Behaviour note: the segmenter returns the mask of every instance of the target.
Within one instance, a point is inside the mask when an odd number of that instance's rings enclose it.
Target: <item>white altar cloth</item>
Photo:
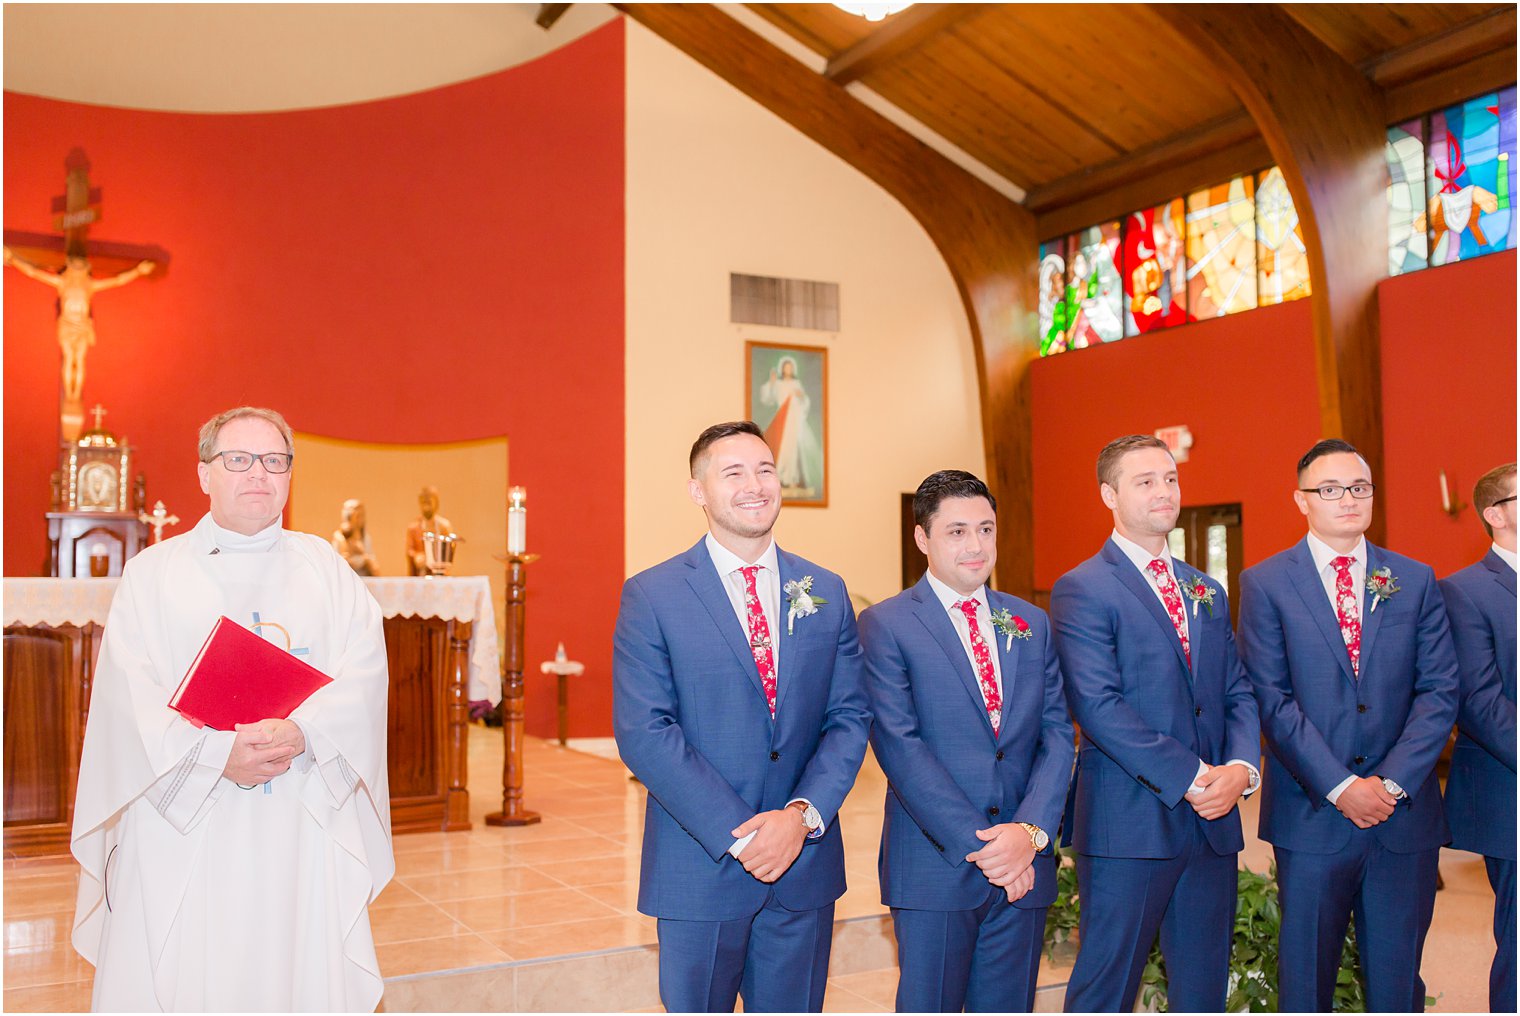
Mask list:
[[[469,700],[501,701],[498,641],[489,580],[485,575],[442,578],[368,578],[362,579],[386,617],[429,617],[472,622],[469,656]],[[3,580],[3,625],[104,625],[119,578],[30,578],[8,577]]]

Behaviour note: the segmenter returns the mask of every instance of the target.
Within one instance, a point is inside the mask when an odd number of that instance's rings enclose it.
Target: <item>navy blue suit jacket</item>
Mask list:
[[[1110,538],[1099,553],[1059,579],[1052,590],[1051,614],[1071,711],[1082,736],[1068,836],[1078,851],[1097,857],[1174,858],[1189,844],[1189,824],[1200,823],[1211,848],[1220,855],[1241,850],[1244,844],[1238,808],[1211,822],[1200,819],[1183,797],[1197,775],[1199,760],[1215,766],[1237,759],[1257,763],[1260,758],[1260,733],[1256,703],[1236,651],[1227,599],[1217,583],[1182,561],[1172,559],[1179,584],[1202,579],[1215,593],[1212,609],[1183,600],[1188,615],[1191,668],[1173,623],[1148,581]]]
[[[1028,623],[1031,637],[1022,640],[994,632],[1004,693],[998,734],[993,733],[979,684],[952,621],[925,577],[911,588],[863,612],[860,623],[874,723],[870,742],[889,780],[879,864],[882,903],[893,907],[930,910],[972,910],[986,900],[990,882],[965,856],[985,845],[974,832],[1003,822],[1030,822],[1056,837],[1074,758],[1073,733],[1063,693],[1061,674],[1045,612],[1021,599],[991,590],[987,596],[993,613],[1005,608]],[[1057,894],[1052,850],[1035,859],[1037,884],[1014,905],[1028,909],[1048,907]]]
[[[837,813],[862,763],[871,723],[855,619],[844,582],[836,575],[778,548],[780,584],[813,576],[813,594],[826,600],[812,616],[796,618],[793,634],[786,634],[787,597],[781,595],[774,641],[778,648],[777,707],[772,719],[748,641],[704,544],[701,540],[692,549],[626,580],[614,634],[614,729],[621,758],[648,790],[638,906],[642,913],[663,918],[716,921],[737,919],[760,911],[771,888],[781,906],[796,911],[816,909],[836,900],[845,890],[842,839]],[[771,887],[757,880],[727,853],[735,839],[731,831],[759,812],[782,808],[795,797],[810,800],[828,826],[824,836],[808,840],[795,862]]]
[[[1257,696],[1270,755],[1262,792],[1260,834],[1264,840],[1288,849],[1328,855],[1344,848],[1356,828],[1325,796],[1349,775],[1392,778],[1409,795],[1389,819],[1370,830],[1387,849],[1399,854],[1435,848],[1449,840],[1434,767],[1456,719],[1458,685],[1457,664],[1442,598],[1430,567],[1367,542],[1368,573],[1387,566],[1401,589],[1372,610],[1373,595],[1362,589],[1360,675],[1354,677],[1339,625],[1305,540],[1241,573],[1240,625],[1242,654]]]
[[[1460,733],[1453,751],[1445,799],[1453,847],[1509,860],[1516,859],[1516,610],[1516,572],[1491,550],[1480,561],[1440,581],[1460,667],[1461,695],[1457,722]]]

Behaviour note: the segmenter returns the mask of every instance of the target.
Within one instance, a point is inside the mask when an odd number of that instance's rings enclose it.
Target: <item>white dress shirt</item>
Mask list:
[[[1367,551],[1365,538],[1359,537],[1356,545],[1349,554],[1344,554],[1330,547],[1311,532],[1306,536],[1306,542],[1322,585],[1332,610],[1338,618],[1340,609],[1336,595],[1337,571],[1332,562],[1338,557],[1349,556],[1354,560],[1349,569],[1353,593],[1352,603],[1346,612],[1360,621],[1361,602],[1367,574]],[[1327,793],[1326,798],[1333,804],[1337,804],[1340,794],[1358,778],[1353,772],[1345,778]]]
[[[773,538],[762,554],[753,561],[745,561],[721,545],[709,531],[705,538],[705,545],[742,630],[749,639],[749,613],[746,599],[747,585],[741,569],[753,565],[761,567],[755,576],[757,594],[771,638],[771,653],[774,672],[779,680],[779,658],[782,641],[777,627],[781,594],[777,550]],[[752,832],[736,840],[728,850],[736,860],[757,833]],[[808,834],[811,839],[821,836],[826,828],[826,823]],[[811,802],[798,798],[788,802],[788,806],[799,801],[811,807]]]
[[[1506,549],[1495,543],[1491,546],[1492,551],[1511,567],[1512,570],[1517,570],[1517,555],[1516,551]]]
[[[970,630],[966,616],[958,605],[964,600],[975,598],[978,602],[976,614],[978,628],[989,649],[995,684],[1001,697],[1003,693],[1003,685],[999,655],[996,649],[996,640],[1000,637],[992,623],[988,592],[985,586],[980,587],[970,596],[963,596],[928,572],[927,576],[929,584],[949,616],[971,665],[972,673],[980,680],[977,663],[971,643]]]
[[[1139,571],[1156,596],[1166,614],[1171,617],[1156,577],[1150,569],[1152,560],[1162,561],[1176,588],[1180,599],[1182,594],[1170,553],[1164,550],[1162,554],[1156,556],[1114,530],[1109,537]],[[1258,767],[1250,761],[1239,759],[1232,759],[1225,764],[1237,764],[1246,768],[1252,776],[1251,783],[1241,796],[1250,796],[1260,785],[1260,775]],[[1184,603],[1182,615],[1184,632],[1188,635],[1190,652],[1196,645]],[[1200,758],[1195,781],[1209,770],[1209,765]],[[1202,786],[1195,782],[1187,788],[1186,795],[1202,792]]]

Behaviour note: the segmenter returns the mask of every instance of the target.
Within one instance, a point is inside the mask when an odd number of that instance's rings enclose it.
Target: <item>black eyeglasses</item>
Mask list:
[[[1507,503],[1517,501],[1517,495],[1511,495],[1494,502],[1490,507],[1496,507]]]
[[[293,454],[275,452],[259,454],[235,450],[214,453],[213,458],[221,458],[224,468],[232,472],[245,472],[251,469],[255,461],[261,462],[265,470],[271,474],[283,474],[290,470],[293,460]]]
[[[1340,485],[1326,485],[1315,488],[1300,488],[1300,492],[1309,493],[1317,493],[1321,499],[1331,501],[1339,500],[1348,490],[1354,499],[1367,499],[1373,497],[1375,492],[1375,485],[1371,483],[1362,483],[1348,486]]]

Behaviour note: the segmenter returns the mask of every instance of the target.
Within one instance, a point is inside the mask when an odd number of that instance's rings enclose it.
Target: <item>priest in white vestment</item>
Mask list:
[[[293,454],[290,428],[276,412],[244,407],[218,415],[201,429],[199,476],[211,510],[192,531],[143,550],[126,567],[105,626],[79,772],[71,851],[82,866],[73,934],[74,947],[96,967],[91,1007],[98,1011],[367,1011],[376,1008],[383,990],[366,909],[393,875],[386,762],[387,670],[381,612],[359,578],[324,539],[281,529]],[[213,626],[224,615],[304,659],[332,679],[283,720],[269,719],[228,732],[196,727],[167,705]]]

